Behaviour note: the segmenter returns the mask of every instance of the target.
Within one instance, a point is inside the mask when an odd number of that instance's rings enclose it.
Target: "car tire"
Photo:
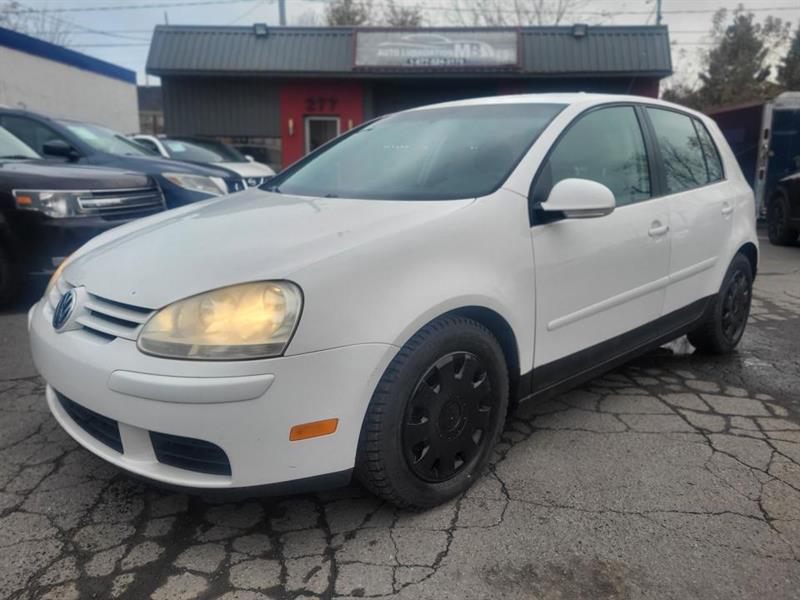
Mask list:
[[[19,276],[17,268],[7,251],[3,247],[0,243],[0,307],[4,307],[10,305],[17,297],[20,289],[19,282]]]
[[[476,321],[459,316],[442,316],[423,327],[401,349],[384,372],[371,399],[362,428],[355,474],[365,487],[377,495],[402,508],[423,509],[443,503],[468,489],[486,466],[504,425],[508,405],[509,375],[503,352],[497,340],[488,329]]]
[[[790,226],[790,206],[788,197],[782,190],[778,190],[772,198],[768,206],[767,216],[768,236],[771,243],[775,245],[791,245],[798,239],[798,231]]]
[[[702,324],[687,335],[690,343],[701,352],[713,354],[727,354],[734,350],[740,341],[747,323],[752,295],[753,271],[750,261],[743,254],[737,254],[729,267],[720,290],[712,302]]]

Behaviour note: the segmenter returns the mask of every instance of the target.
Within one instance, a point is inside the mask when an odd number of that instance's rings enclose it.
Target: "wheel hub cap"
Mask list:
[[[402,436],[403,452],[410,469],[424,481],[439,482],[452,478],[480,455],[489,437],[488,433],[492,417],[492,391],[487,371],[476,356],[467,352],[457,352],[445,356],[429,368],[417,384],[407,406],[403,426]]]

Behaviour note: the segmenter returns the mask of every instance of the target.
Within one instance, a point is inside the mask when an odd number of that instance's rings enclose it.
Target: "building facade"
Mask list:
[[[161,77],[166,133],[217,137],[276,167],[285,167],[334,136],[376,116],[421,105],[464,98],[515,93],[575,91],[621,93],[657,96],[660,80],[672,73],[668,31],[664,26],[608,27],[577,25],[569,27],[384,29],[374,28],[270,27],[258,24],[251,27],[157,26],[147,62],[147,73]]]
[[[139,128],[135,72],[75,51],[11,30],[0,28],[0,105],[30,110],[52,116],[87,121],[103,125],[124,133],[135,133]]]

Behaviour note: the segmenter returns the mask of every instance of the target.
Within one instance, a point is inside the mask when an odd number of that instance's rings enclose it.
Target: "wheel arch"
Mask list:
[[[482,306],[464,306],[447,312],[440,316],[456,315],[471,319],[485,326],[495,337],[500,345],[504,355],[509,375],[509,387],[511,400],[518,398],[521,378],[519,348],[517,338],[509,322],[499,313],[489,308]]]
[[[758,250],[756,246],[753,242],[746,242],[737,250],[736,255],[740,254],[746,257],[750,263],[752,269],[753,277],[756,275],[758,266]]]

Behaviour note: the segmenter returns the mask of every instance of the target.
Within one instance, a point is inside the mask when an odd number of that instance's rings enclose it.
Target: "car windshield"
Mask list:
[[[183,139],[178,138],[161,140],[171,158],[188,161],[208,163],[229,162],[246,162],[246,158],[234,148],[213,140]]]
[[[41,157],[36,152],[19,139],[13,135],[6,129],[0,127],[0,159],[36,159]]]
[[[229,145],[216,140],[201,138],[188,138],[176,138],[177,141],[191,144],[193,147],[198,148],[210,153],[216,154],[219,158],[215,161],[207,161],[210,162],[247,162],[248,159],[237,149]]]
[[[60,124],[67,128],[72,134],[76,136],[95,150],[117,155],[132,156],[155,156],[156,153],[126,138],[113,130],[95,124],[60,121]]]
[[[424,109],[395,114],[375,121],[337,139],[270,181],[269,190],[307,196],[402,200],[427,200],[477,197],[491,193],[501,185],[552,118],[562,109],[564,105],[531,103],[527,104],[503,104]]]

